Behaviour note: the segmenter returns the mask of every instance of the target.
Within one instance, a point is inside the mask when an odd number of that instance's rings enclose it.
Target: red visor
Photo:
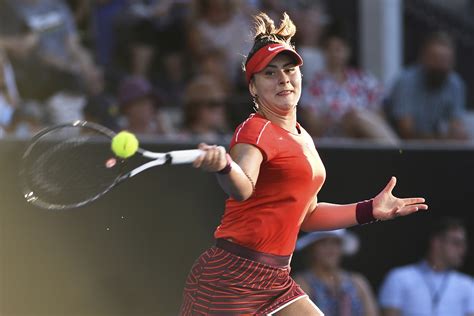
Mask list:
[[[296,65],[299,66],[303,64],[303,61],[300,55],[290,46],[279,43],[273,43],[260,48],[250,59],[246,65],[246,77],[248,84],[252,76],[256,73],[262,71],[275,56],[282,52],[287,52],[291,54],[296,60]]]

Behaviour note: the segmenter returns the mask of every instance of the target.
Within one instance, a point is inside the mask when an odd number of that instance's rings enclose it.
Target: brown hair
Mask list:
[[[436,237],[443,236],[449,231],[456,229],[461,229],[465,230],[466,229],[463,221],[460,219],[452,217],[442,217],[435,219],[431,225],[429,233],[429,235],[431,239]]]
[[[280,43],[286,45],[293,46],[290,41],[296,32],[296,27],[286,12],[285,12],[279,26],[277,28],[274,22],[268,15],[264,13],[260,13],[254,17],[255,31],[254,39],[254,43],[252,48],[249,53],[246,59],[245,64],[247,64],[251,57],[261,48],[266,45],[273,43]]]
[[[449,47],[452,49],[455,49],[455,44],[453,39],[449,34],[449,33],[441,31],[437,31],[439,32],[434,32],[430,34],[423,40],[422,47],[422,52],[426,51],[426,49],[435,44],[438,44]]]

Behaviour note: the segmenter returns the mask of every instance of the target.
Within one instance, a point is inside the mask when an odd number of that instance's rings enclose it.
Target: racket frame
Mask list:
[[[73,204],[66,205],[47,203],[40,199],[29,187],[25,178],[25,171],[23,167],[20,170],[20,176],[23,196],[25,197],[26,201],[42,208],[52,210],[61,210],[77,208],[93,202],[103,196],[113,188],[127,179],[131,178],[144,171],[157,166],[168,164],[190,164],[204,152],[198,149],[183,150],[179,150],[163,153],[153,152],[138,148],[137,153],[146,158],[151,160],[131,170],[117,176],[115,180],[106,188],[102,191],[89,199]],[[117,133],[99,124],[82,120],[78,120],[71,123],[66,123],[60,124],[43,129],[34,136],[29,143],[27,148],[22,156],[22,160],[25,160],[31,152],[38,140],[48,133],[55,130],[68,127],[85,127],[99,132],[112,139]],[[126,160],[119,157],[114,157],[122,162]],[[111,149],[111,156],[113,154]]]

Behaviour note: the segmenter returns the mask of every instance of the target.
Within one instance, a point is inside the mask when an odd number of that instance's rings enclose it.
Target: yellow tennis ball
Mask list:
[[[139,141],[134,134],[126,131],[122,131],[113,137],[111,144],[111,148],[114,153],[117,157],[124,158],[128,158],[134,155],[138,149],[139,145]]]

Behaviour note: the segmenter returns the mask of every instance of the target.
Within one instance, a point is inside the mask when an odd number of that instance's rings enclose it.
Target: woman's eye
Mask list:
[[[295,68],[289,68],[285,70],[289,73],[291,73],[295,71]]]
[[[267,71],[266,70],[265,75],[270,76],[272,76],[276,73],[273,71]]]

